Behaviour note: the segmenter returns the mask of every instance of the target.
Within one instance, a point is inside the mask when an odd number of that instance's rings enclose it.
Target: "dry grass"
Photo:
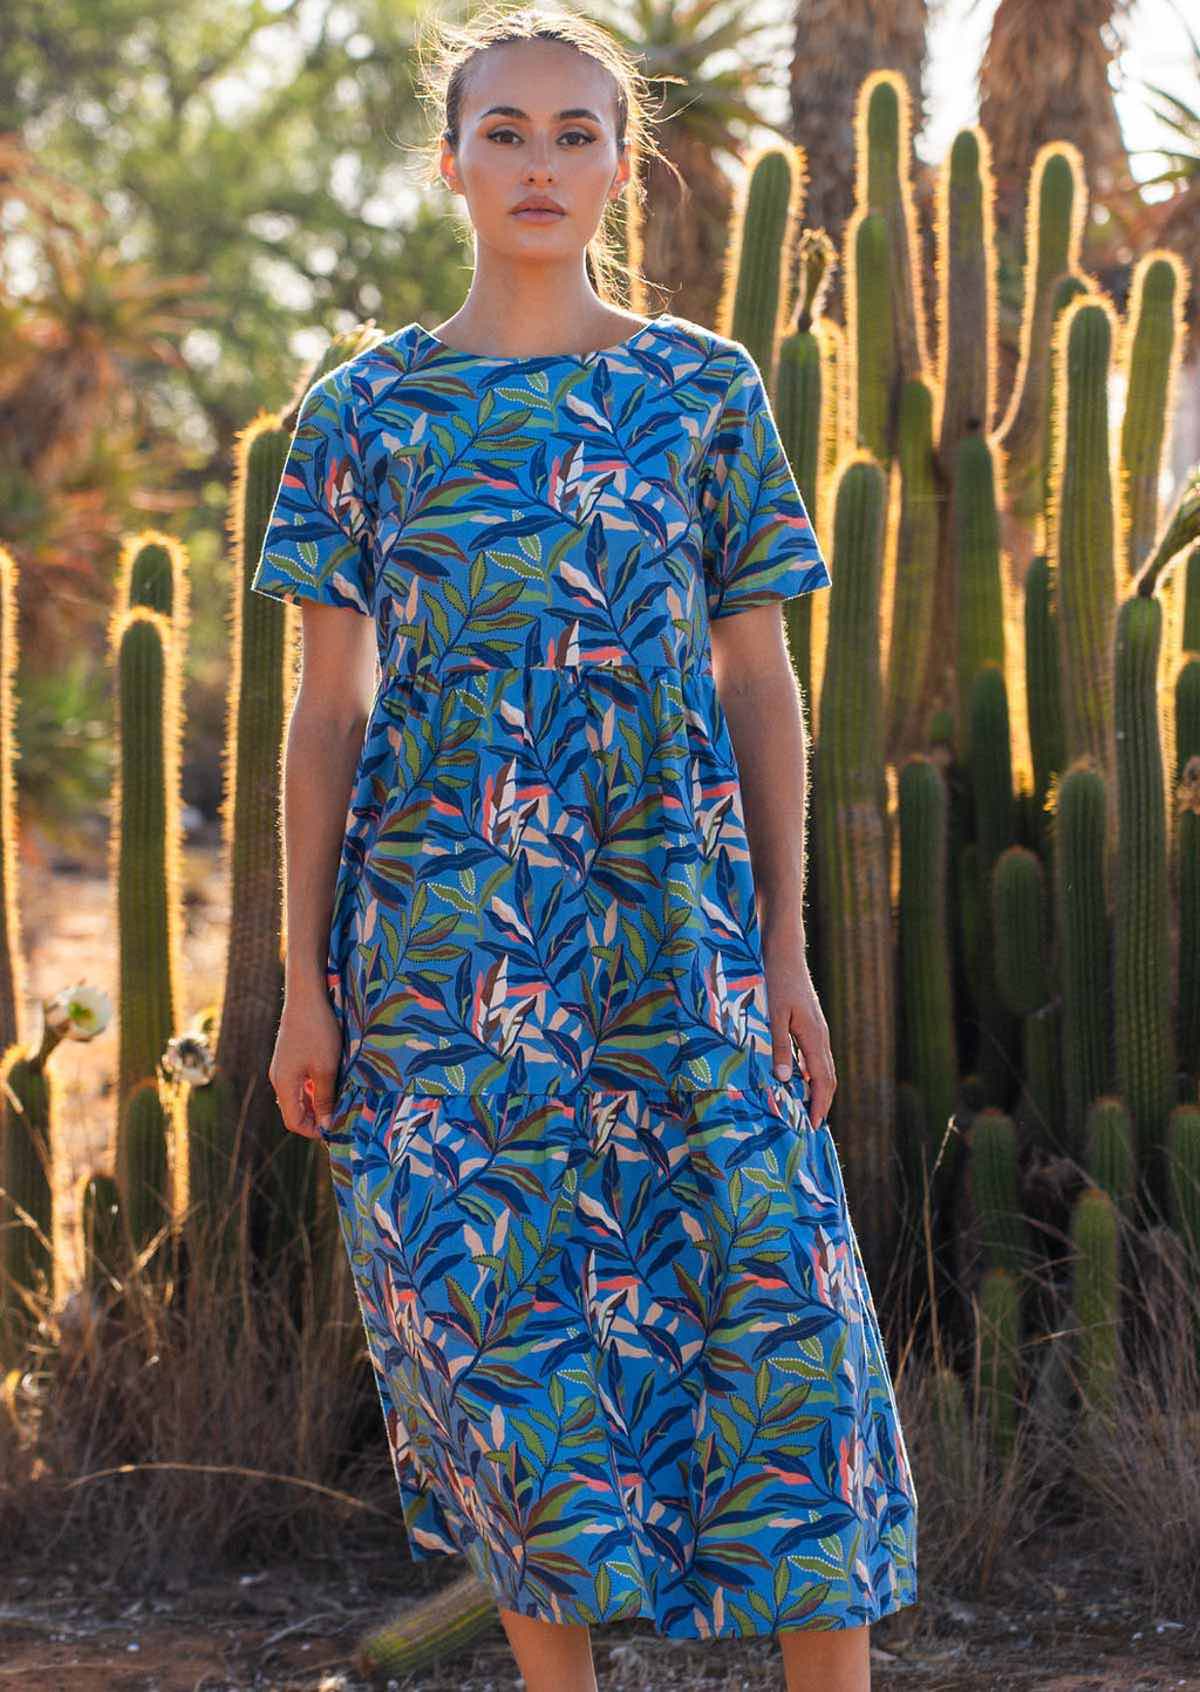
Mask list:
[[[0,1537],[20,1566],[52,1569],[83,1544],[101,1548],[108,1578],[137,1580],[150,1568],[163,1578],[217,1568],[232,1561],[331,1551],[348,1515],[380,1514],[396,1532],[397,1508],[390,1472],[381,1472],[382,1433],[373,1379],[365,1363],[361,1324],[341,1243],[326,1265],[314,1261],[302,1236],[270,1272],[251,1267],[244,1245],[227,1269],[196,1230],[146,1264],[73,1293],[58,1311],[46,1300],[23,1367],[9,1375],[5,1438],[0,1444]]]

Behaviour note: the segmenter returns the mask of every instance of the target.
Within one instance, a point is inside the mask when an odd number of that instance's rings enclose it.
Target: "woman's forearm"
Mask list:
[[[299,698],[289,721],[283,770],[283,799],[286,919],[285,992],[295,995],[326,991],[325,970],[335,885],[354,775],[365,729],[364,719],[339,720],[324,710],[307,710]]]
[[[779,665],[722,693],[721,700],[737,758],[760,924],[764,930],[772,923],[788,925],[803,933],[803,904],[805,888],[808,739],[800,690],[790,666]]]

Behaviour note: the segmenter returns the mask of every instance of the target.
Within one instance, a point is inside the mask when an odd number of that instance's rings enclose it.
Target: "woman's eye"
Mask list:
[[[494,140],[507,136],[515,136],[520,139],[519,133],[510,127],[501,127],[488,132],[488,138]],[[567,131],[559,138],[565,140],[576,136],[587,143],[591,143],[596,139],[590,132],[582,131]]]

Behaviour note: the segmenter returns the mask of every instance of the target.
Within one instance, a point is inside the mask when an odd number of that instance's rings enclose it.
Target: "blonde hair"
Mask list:
[[[598,295],[610,303],[632,302],[648,285],[639,268],[641,206],[646,193],[641,168],[644,157],[658,158],[678,177],[675,167],[661,152],[650,130],[648,83],[625,48],[596,21],[550,4],[503,4],[492,0],[460,25],[427,13],[420,18],[415,43],[417,95],[440,112],[440,129],[426,150],[430,183],[441,182],[440,155],[442,138],[457,150],[461,108],[470,64],[478,54],[495,45],[528,40],[562,41],[595,60],[611,75],[615,91],[615,124],[618,152],[626,148],[632,157],[630,176],[621,202],[610,199],[586,251],[589,278]],[[616,229],[623,213],[625,220],[625,257]]]

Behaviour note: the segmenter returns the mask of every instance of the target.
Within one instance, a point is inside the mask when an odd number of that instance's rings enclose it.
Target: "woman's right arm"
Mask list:
[[[374,620],[349,609],[305,601],[301,604],[303,651],[302,672],[287,730],[283,770],[284,899],[286,936],[284,1006],[269,1074],[287,1130],[312,1138],[328,1123],[341,1047],[341,1030],[329,999],[325,972],[335,887],[354,775],[376,686],[376,633]]]

